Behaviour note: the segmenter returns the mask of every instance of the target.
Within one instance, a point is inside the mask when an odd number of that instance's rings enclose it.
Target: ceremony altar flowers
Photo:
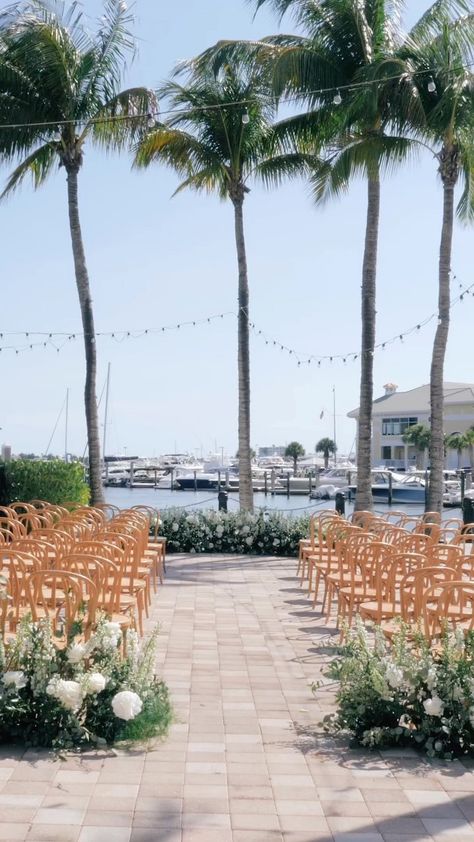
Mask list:
[[[192,511],[179,509],[169,509],[161,514],[160,534],[167,539],[167,551],[177,553],[225,553],[295,557],[298,553],[299,540],[309,534],[309,516],[306,514],[301,517],[287,517],[279,513],[263,512],[253,514],[243,511],[226,513],[209,510]]]
[[[457,755],[473,754],[474,750],[474,632],[465,633],[458,629],[455,634],[444,634],[439,646],[431,646],[421,633],[415,635],[400,623],[400,629],[389,644],[379,627],[369,632],[358,617],[354,630],[346,630],[347,640],[325,675],[338,681],[336,713],[325,718],[325,727],[332,731],[349,731],[358,743],[371,748],[378,748],[400,744],[412,745],[424,750],[429,756],[450,759]]]
[[[158,629],[142,644],[134,631],[127,631],[125,658],[121,652],[122,633],[119,625],[102,618],[91,638],[86,641],[79,639],[80,629],[65,649],[56,648],[48,619],[33,624],[27,617],[20,623],[15,640],[5,646],[0,645],[0,741],[21,740],[31,745],[60,749],[112,743],[121,740],[141,740],[165,733],[172,717],[166,685],[155,676],[155,658]]]

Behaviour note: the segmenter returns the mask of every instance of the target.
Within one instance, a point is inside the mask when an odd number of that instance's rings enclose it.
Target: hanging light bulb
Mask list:
[[[246,109],[244,113],[242,115],[242,122],[244,125],[248,125],[250,122],[250,116],[247,109]]]
[[[339,89],[333,99],[333,103],[336,105],[340,105],[342,103],[342,99]]]
[[[53,140],[58,143],[61,141],[62,137],[60,132],[58,131],[56,131],[53,136]]]
[[[433,93],[437,92],[436,91],[436,85],[432,77],[431,76],[428,82],[427,87],[428,92]]]
[[[148,128],[152,129],[155,127],[156,123],[154,115],[150,112],[147,115],[147,124]]]

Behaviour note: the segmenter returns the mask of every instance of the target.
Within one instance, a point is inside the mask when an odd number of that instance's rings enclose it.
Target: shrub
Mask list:
[[[12,502],[19,501],[27,502],[34,499],[41,499],[56,505],[69,501],[85,504],[89,502],[89,490],[84,480],[84,468],[79,462],[67,463],[58,459],[43,461],[24,460],[18,459],[5,463],[3,467],[4,481],[1,504],[6,505]]]
[[[20,740],[30,745],[66,749],[114,742],[118,740],[142,740],[164,733],[171,722],[171,709],[166,686],[154,676],[154,667],[158,628],[142,646],[133,630],[127,632],[127,656],[122,659],[119,649],[121,631],[119,625],[101,618],[96,632],[87,643],[71,640],[67,649],[59,650],[54,646],[49,619],[32,624],[27,616],[20,625],[15,641],[0,651],[0,741]]]
[[[403,744],[410,744],[424,749],[430,757],[438,756],[449,759],[455,755],[473,753],[474,745],[474,633],[463,634],[459,629],[455,635],[444,634],[440,648],[432,649],[421,633],[413,640],[408,639],[407,630],[402,624],[390,646],[380,629],[375,629],[375,638],[370,637],[362,622],[358,620],[339,656],[330,666],[328,675],[339,680],[337,713],[326,718],[326,726],[333,731],[348,730],[359,744],[373,748]]]
[[[190,553],[229,553],[258,555],[297,556],[299,540],[309,534],[309,515],[298,518],[287,517],[277,513],[251,514],[245,512],[229,513],[199,510],[191,513],[178,509],[169,509],[161,514],[160,534],[166,537],[169,552]]]

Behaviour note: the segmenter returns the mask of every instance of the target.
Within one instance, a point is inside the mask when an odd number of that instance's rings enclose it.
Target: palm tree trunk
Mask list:
[[[375,340],[376,308],[376,279],[379,221],[380,211],[380,180],[378,171],[370,174],[368,178],[368,202],[365,244],[362,279],[362,328],[360,402],[358,425],[357,458],[357,489],[355,503],[355,511],[371,510],[373,505],[372,492],[371,463],[373,385],[373,364]]]
[[[328,470],[329,464],[329,451],[325,451],[324,454],[324,462],[325,470]]]
[[[243,218],[244,187],[240,184],[232,197],[235,219],[235,235],[238,263],[239,276],[238,297],[238,390],[239,394],[238,419],[239,465],[239,496],[241,509],[253,512],[253,494],[251,468],[250,435],[250,362],[249,339],[249,288]]]
[[[458,169],[458,156],[457,147],[444,147],[440,157],[440,172],[443,184],[443,216],[439,263],[438,324],[435,336],[432,355],[430,383],[431,423],[430,456],[430,477],[427,510],[442,513],[444,483],[443,482],[444,448],[443,416],[444,404],[443,384],[444,374],[444,363],[449,330],[450,310],[450,279],[454,210],[454,191]]]
[[[98,412],[96,393],[96,381],[97,355],[91,295],[80,223],[78,200],[78,166],[72,165],[67,168],[68,205],[71,237],[77,287],[81,310],[86,361],[85,404],[89,458],[89,483],[91,491],[91,504],[94,505],[104,501],[101,474],[101,465]]]

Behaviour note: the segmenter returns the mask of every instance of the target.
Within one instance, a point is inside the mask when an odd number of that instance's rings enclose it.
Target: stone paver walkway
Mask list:
[[[329,685],[313,696],[309,687],[327,658],[327,642],[332,632],[311,609],[294,576],[295,566],[291,560],[185,556],[170,559],[166,584],[157,598],[152,619],[162,621],[159,667],[171,689],[177,719],[167,740],[147,751],[107,752],[55,760],[44,754],[12,752],[5,748],[0,752],[0,840],[31,840],[47,842],[353,842],[440,842],[474,840],[474,775],[470,764],[429,762],[409,752],[368,753],[351,750],[323,734],[319,723],[332,704],[332,689]]]

